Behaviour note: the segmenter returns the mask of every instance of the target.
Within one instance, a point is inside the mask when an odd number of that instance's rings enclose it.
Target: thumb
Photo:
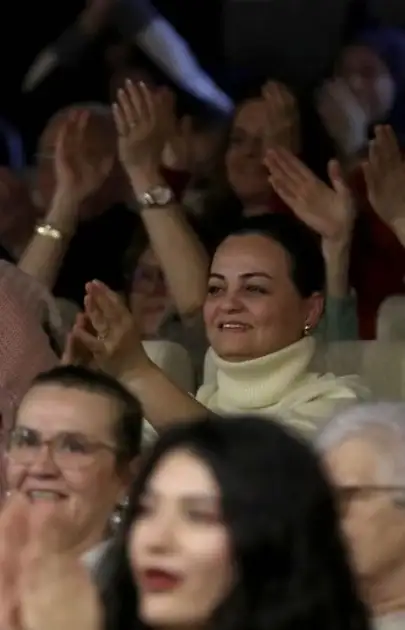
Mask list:
[[[349,191],[347,184],[343,175],[341,167],[339,162],[335,159],[329,161],[327,166],[328,174],[330,181],[335,191],[340,194],[345,193],[347,194]]]

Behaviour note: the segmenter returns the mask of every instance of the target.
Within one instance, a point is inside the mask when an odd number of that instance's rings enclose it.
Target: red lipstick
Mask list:
[[[172,590],[181,582],[181,578],[178,575],[158,569],[150,569],[145,571],[141,575],[141,582],[144,589],[150,592],[163,592]]]

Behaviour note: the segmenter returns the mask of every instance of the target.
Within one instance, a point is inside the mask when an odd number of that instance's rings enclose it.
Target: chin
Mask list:
[[[164,595],[158,595],[154,596],[147,596],[144,600],[140,602],[139,615],[141,621],[152,628],[161,626],[165,627],[176,626],[174,627],[187,626],[191,623],[190,612],[187,606],[184,608],[173,601],[168,601],[168,597]]]

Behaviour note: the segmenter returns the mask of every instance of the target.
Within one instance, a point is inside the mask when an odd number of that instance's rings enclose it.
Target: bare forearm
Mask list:
[[[208,265],[208,256],[196,233],[190,225],[180,204],[174,203],[162,208],[152,208],[141,211],[142,219],[149,236],[152,247],[162,266],[166,279],[179,313],[185,316],[193,314],[201,308],[205,297],[207,283]],[[133,171],[131,175],[131,183],[136,195],[140,195],[158,185],[167,185],[161,174]]]
[[[343,298],[347,296],[350,290],[349,281],[350,249],[350,239],[343,243],[338,243],[323,241],[322,246],[326,269],[326,273],[327,295],[333,298]]]
[[[48,224],[60,232],[61,238],[51,238],[53,237],[35,233],[22,256],[19,262],[18,267],[22,270],[38,280],[51,290],[54,284],[66,251],[68,247],[75,230],[76,225],[74,217],[76,208],[76,202],[71,198],[63,193],[57,192],[54,199],[50,210],[42,224]]]
[[[158,432],[177,422],[195,420],[207,415],[208,410],[191,396],[174,385],[157,366],[150,362],[148,366],[142,369],[142,373],[128,374],[120,380],[139,400],[143,408],[146,418]]]

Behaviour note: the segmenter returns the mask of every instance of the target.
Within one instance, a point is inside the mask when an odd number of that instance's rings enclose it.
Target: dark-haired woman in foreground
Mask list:
[[[100,577],[105,581],[102,591],[105,608],[105,630],[132,630],[138,627],[193,630],[213,628],[227,630],[368,630],[367,612],[358,597],[341,539],[332,495],[316,457],[307,447],[274,423],[251,417],[200,420],[173,427],[160,438],[143,468],[133,491],[121,539],[105,558]],[[34,563],[28,546],[19,610],[22,620],[30,620],[30,630],[66,629],[99,630],[103,627],[101,611],[92,586],[79,566],[64,554],[45,543]],[[7,519],[7,514],[0,519],[0,529]]]

